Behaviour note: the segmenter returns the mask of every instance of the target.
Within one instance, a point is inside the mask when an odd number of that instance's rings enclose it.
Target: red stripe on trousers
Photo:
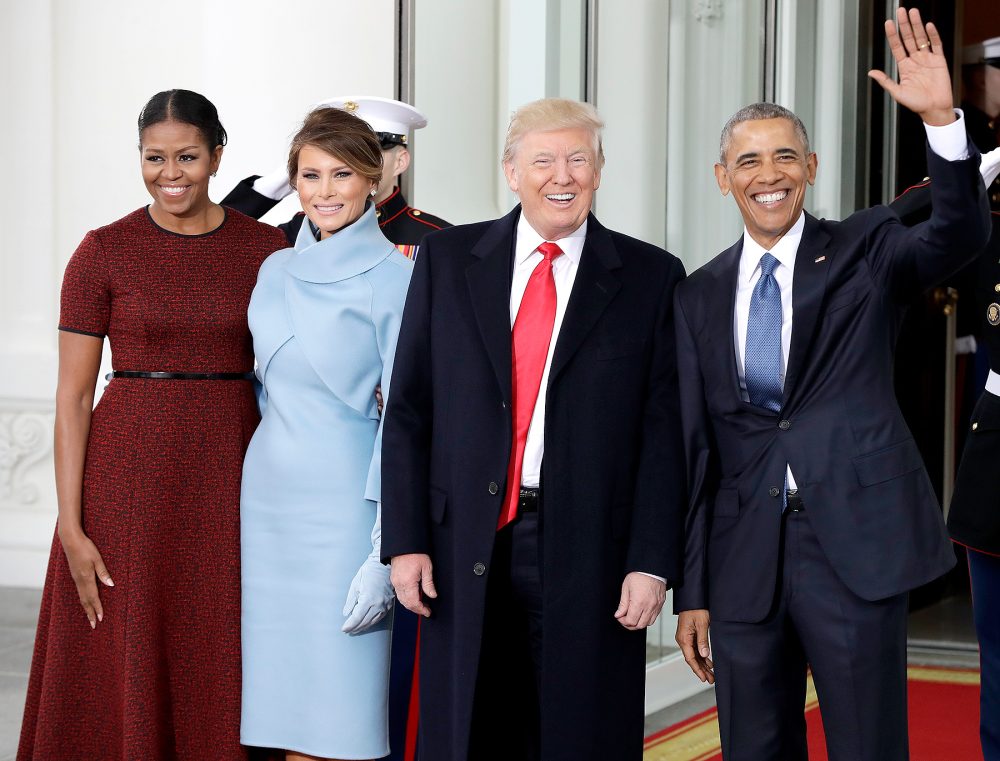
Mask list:
[[[404,761],[415,761],[419,719],[419,666],[420,634],[421,622],[418,618],[415,652],[413,675],[411,686],[409,705],[406,727]]]

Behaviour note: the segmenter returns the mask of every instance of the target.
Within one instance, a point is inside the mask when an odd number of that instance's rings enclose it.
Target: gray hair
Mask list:
[[[805,127],[801,119],[788,109],[773,103],[758,102],[744,107],[735,113],[727,122],[722,131],[720,141],[720,163],[725,165],[726,157],[732,141],[732,133],[738,124],[748,121],[775,119],[786,119],[792,123],[796,135],[804,147],[806,155],[810,154],[809,138]]]
[[[604,123],[592,104],[560,98],[544,98],[523,105],[512,114],[507,134],[502,157],[502,163],[511,162],[521,138],[527,133],[537,131],[553,131],[563,129],[583,129],[593,134],[597,152],[596,165],[599,170],[604,164],[602,133]]]

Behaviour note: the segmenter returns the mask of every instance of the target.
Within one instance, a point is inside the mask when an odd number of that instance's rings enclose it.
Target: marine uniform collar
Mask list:
[[[376,216],[379,226],[384,226],[406,211],[409,207],[398,185],[389,197],[377,205],[376,210]]]
[[[330,283],[349,278],[371,269],[397,249],[381,233],[377,223],[374,206],[369,203],[361,217],[352,224],[339,230],[325,240],[317,240],[308,221],[301,226],[293,248],[295,252],[286,265],[286,271],[296,279],[314,283]]]

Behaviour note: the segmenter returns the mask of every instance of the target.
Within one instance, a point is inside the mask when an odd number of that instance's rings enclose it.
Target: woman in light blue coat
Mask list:
[[[287,758],[375,759],[387,755],[387,702],[392,593],[388,568],[379,562],[381,422],[374,391],[379,384],[387,399],[394,351],[412,265],[380,232],[371,200],[383,168],[379,140],[366,123],[341,109],[323,108],[311,112],[293,141],[288,162],[290,181],[297,188],[306,218],[293,248],[276,251],[261,267],[248,311],[258,369],[262,417],[245,458],[241,503],[243,607],[242,614],[243,688],[241,740],[245,745],[284,749]]]

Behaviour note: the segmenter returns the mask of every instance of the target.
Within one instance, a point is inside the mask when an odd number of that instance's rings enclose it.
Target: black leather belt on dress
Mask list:
[[[538,512],[539,508],[540,492],[539,488],[531,488],[521,487],[519,497],[518,510],[519,514],[524,513],[531,513]]]
[[[153,372],[139,371],[113,371],[105,376],[107,380],[123,378],[132,378],[166,380],[254,380],[255,376],[254,372],[191,373],[181,372],[165,372],[157,371]]]
[[[791,513],[797,513],[804,512],[805,509],[803,501],[797,490],[789,489],[786,493],[786,512]]]

